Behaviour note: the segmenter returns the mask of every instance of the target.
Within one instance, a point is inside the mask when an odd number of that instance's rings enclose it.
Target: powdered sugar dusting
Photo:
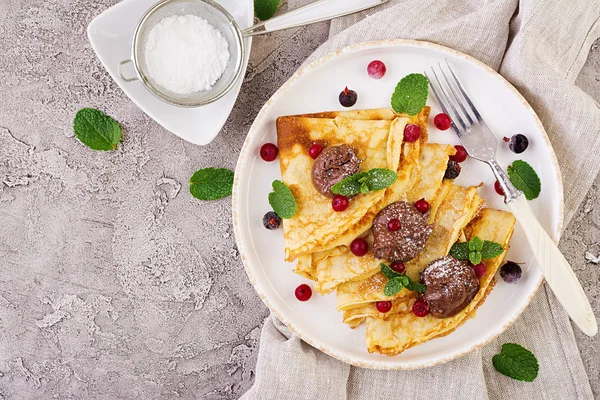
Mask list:
[[[181,95],[186,95],[199,91],[211,89],[225,71],[230,59],[228,43],[222,33],[202,18],[194,15],[169,16],[163,19],[151,29],[144,47],[144,57],[149,76],[158,84],[171,92]]]

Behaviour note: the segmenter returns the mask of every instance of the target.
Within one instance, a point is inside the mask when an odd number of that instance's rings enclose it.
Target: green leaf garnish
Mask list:
[[[475,236],[469,243],[469,250],[472,251],[481,251],[483,247],[483,242],[479,237]]]
[[[539,365],[535,356],[532,352],[517,344],[511,343],[507,343],[502,345],[501,353],[495,355],[492,360],[493,365],[496,370],[502,374],[520,381],[532,382],[537,377],[539,370]]]
[[[393,296],[398,293],[404,288],[412,291],[416,291],[420,293],[424,293],[426,289],[426,286],[418,282],[413,281],[412,279],[405,274],[402,274],[393,270],[387,265],[383,263],[380,263],[380,269],[383,275],[387,277],[389,281],[384,288],[384,296]]]
[[[469,255],[469,261],[474,265],[478,265],[482,260],[482,256],[481,252],[477,251],[471,251]]]
[[[449,254],[453,257],[460,260],[468,259],[469,257],[470,250],[469,249],[469,242],[456,242],[452,247],[450,250]]]
[[[532,200],[538,197],[541,191],[541,182],[539,177],[535,171],[527,162],[520,160],[515,160],[507,170],[508,174],[511,181],[515,187],[523,192],[527,200]]]
[[[425,107],[428,95],[428,80],[423,74],[409,74],[400,81],[396,87],[391,99],[391,104],[394,111],[399,114],[404,113],[411,115],[416,115]]]
[[[255,15],[262,21],[270,19],[276,12],[280,3],[280,0],[254,0],[254,7]]]
[[[503,253],[504,250],[501,244],[494,242],[480,239],[479,237],[475,236],[468,242],[458,242],[453,245],[449,252],[450,255],[455,258],[461,260],[469,260],[474,265],[481,263],[483,259],[487,259],[496,257]]]
[[[283,182],[276,180],[271,184],[274,190],[269,194],[268,199],[271,206],[277,215],[281,218],[287,219],[291,218],[295,215],[297,207],[294,195],[288,187]]]
[[[75,117],[73,126],[75,134],[80,141],[89,147],[94,150],[100,150],[107,151],[116,149],[117,145],[121,138],[121,129],[117,121],[100,111],[92,108],[85,108],[78,111]]]
[[[331,190],[334,194],[338,194],[346,197],[355,195],[361,193],[366,194],[372,191],[385,189],[397,181],[397,174],[391,170],[383,168],[376,168],[365,172],[360,172],[345,178],[339,182],[332,186]]]
[[[500,255],[504,252],[504,248],[499,243],[488,241],[484,241],[483,244],[482,251],[481,249],[482,258],[487,259],[494,258]]]
[[[196,171],[190,179],[190,192],[195,199],[204,200],[217,200],[231,195],[234,178],[234,173],[228,169],[222,168],[205,168]]]

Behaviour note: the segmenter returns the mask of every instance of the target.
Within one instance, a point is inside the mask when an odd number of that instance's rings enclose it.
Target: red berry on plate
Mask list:
[[[340,195],[335,195],[333,199],[332,200],[332,207],[334,211],[339,212],[345,211],[348,207],[349,205],[349,201],[347,197]]]
[[[386,313],[390,311],[392,307],[392,302],[390,301],[378,301],[377,303],[376,301],[376,306],[377,310],[381,313]]]
[[[415,206],[419,212],[423,213],[423,214],[429,211],[430,209],[430,204],[423,198],[422,198],[415,203]]]
[[[348,89],[348,87],[347,87],[340,93],[339,97],[339,101],[342,106],[347,107],[351,107],[355,105],[358,99],[358,95],[357,95],[356,91]]]
[[[261,147],[260,151],[260,155],[263,160],[269,162],[273,161],[277,158],[278,154],[278,149],[276,145],[271,143],[266,143]]]
[[[494,188],[497,193],[502,196],[505,196],[504,190],[502,188],[498,180],[494,184]]]
[[[480,263],[472,267],[478,279],[481,279],[485,274],[487,269],[486,265],[482,262],[480,262]]]
[[[375,60],[368,64],[367,71],[369,76],[374,79],[380,79],[385,75],[386,71],[386,66],[382,61],[378,60]]]
[[[321,145],[314,143],[309,149],[309,154],[311,158],[316,159],[321,152],[322,152],[323,148]]]
[[[413,305],[412,310],[415,316],[420,317],[424,317],[428,315],[429,313],[429,306],[428,304],[425,300],[418,298]]]
[[[407,124],[404,131],[404,141],[407,142],[415,142],[420,139],[421,133],[421,129],[418,125],[414,124]]]
[[[363,256],[368,253],[369,246],[366,240],[362,238],[357,238],[352,241],[351,246],[351,252],[356,256]]]
[[[309,285],[304,284],[300,284],[295,290],[295,295],[298,300],[303,302],[307,301],[311,298],[312,294],[312,290]]]
[[[395,271],[399,273],[403,274],[406,270],[405,264],[402,264],[404,263],[397,261],[395,261],[390,264],[390,268]]]
[[[467,158],[468,155],[466,150],[463,146],[459,145],[455,145],[457,146],[454,146],[456,150],[457,151],[455,155],[448,157],[452,160],[459,163],[464,162]]]
[[[395,218],[389,221],[387,225],[389,231],[398,231],[401,227],[401,223],[399,219]]]
[[[435,116],[434,121],[434,125],[435,125],[437,129],[444,131],[450,128],[451,124],[451,120],[449,116],[448,115],[444,113],[440,113]]]

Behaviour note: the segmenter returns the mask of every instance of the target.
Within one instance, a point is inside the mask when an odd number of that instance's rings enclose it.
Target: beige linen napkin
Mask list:
[[[592,184],[600,168],[600,107],[574,84],[592,43],[600,34],[600,0],[499,0],[495,1],[457,0],[393,0],[379,9],[333,21],[331,25],[331,38],[309,58],[309,62],[337,49],[357,42],[395,38],[419,39],[441,44],[471,55],[499,71],[526,97],[541,119],[551,139],[562,171],[565,194],[565,224],[570,219]],[[497,339],[479,350],[453,361],[432,368],[410,371],[378,371],[351,367],[324,354],[301,341],[274,317],[268,318],[262,332],[255,383],[242,399],[430,399],[589,399],[593,396],[579,354],[569,320],[549,289],[545,285],[518,321]],[[539,377],[532,383],[518,382],[497,373],[490,362],[505,341],[519,343],[533,351],[540,361]],[[309,1],[305,0],[289,0],[291,8]]]

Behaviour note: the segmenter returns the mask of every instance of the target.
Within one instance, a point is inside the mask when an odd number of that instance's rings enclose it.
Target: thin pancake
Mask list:
[[[398,118],[393,121],[373,121],[355,120],[339,117],[332,119],[296,117],[280,117],[277,122],[280,163],[283,180],[293,193],[297,204],[297,211],[293,218],[284,220],[283,225],[284,230],[286,261],[292,261],[302,254],[311,253],[321,243],[329,241],[357,224],[365,214],[383,198],[385,191],[376,191],[355,197],[346,211],[342,213],[335,212],[331,206],[331,200],[318,192],[313,185],[311,174],[313,160],[308,153],[308,149],[313,142],[325,143],[330,146],[347,144],[356,149],[358,158],[362,160],[360,170],[365,171],[375,168],[387,168],[388,138],[390,134],[401,137],[408,119]],[[402,146],[402,142],[395,141],[395,145]]]
[[[375,259],[371,249],[366,256],[356,257],[350,252],[349,244],[340,246],[331,250],[328,257],[311,257],[312,264],[316,269],[316,276],[318,283],[316,290],[323,294],[332,292],[339,284],[349,281],[361,280],[372,275],[379,270],[379,264],[381,260]],[[454,147],[449,145],[425,144],[421,152],[420,172],[416,180],[417,182],[410,191],[414,197],[425,198],[432,203],[435,196],[440,190],[449,155],[455,152]],[[387,193],[384,201],[386,205],[402,199],[401,191],[394,188]],[[373,238],[370,230],[364,236],[372,249]],[[354,240],[353,236],[349,241]]]
[[[451,246],[457,239],[460,233],[483,205],[483,200],[479,195],[475,186],[467,188],[448,183],[447,193],[436,211],[433,223],[434,228],[421,253],[414,259],[405,263],[407,275],[413,279],[418,281],[420,272],[431,262],[448,254]],[[346,282],[337,287],[337,302],[339,310],[347,310],[370,302],[391,300],[408,296],[410,292],[405,288],[393,297],[384,296],[383,289],[389,280],[378,271],[368,279],[361,281]]]
[[[366,317],[367,327],[367,346],[369,352],[377,352],[389,355],[396,355],[409,348],[438,336],[446,334],[461,324],[483,301],[495,274],[505,257],[506,251],[501,255],[492,259],[483,260],[487,267],[486,273],[480,280],[480,289],[476,296],[468,306],[455,316],[441,319],[430,315],[420,318],[411,313],[397,314],[391,316],[386,320],[370,317]],[[466,230],[468,239],[477,236],[484,240],[488,240],[500,243],[507,249],[514,229],[515,219],[513,215],[507,212],[488,209],[484,209],[479,218],[473,221]]]

